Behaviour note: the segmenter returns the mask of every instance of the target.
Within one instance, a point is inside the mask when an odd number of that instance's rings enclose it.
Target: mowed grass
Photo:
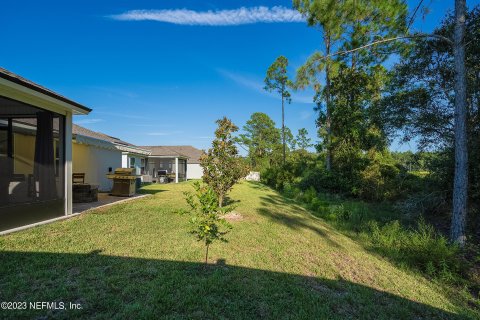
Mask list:
[[[210,249],[209,268],[203,266],[204,247],[188,233],[188,217],[177,214],[177,210],[186,206],[182,192],[192,190],[191,183],[146,186],[143,191],[151,196],[87,213],[78,217],[0,237],[0,301],[34,302],[39,301],[74,303],[81,305],[82,310],[0,310],[0,318],[70,319],[75,318],[102,319],[409,319],[461,319],[478,317],[478,312],[444,294],[441,287],[417,274],[400,269],[386,260],[371,253],[357,243],[328,226],[325,222],[300,206],[261,184],[244,182],[234,187],[229,200],[237,205],[235,212],[242,218],[231,222],[233,226],[228,243],[214,243]]]

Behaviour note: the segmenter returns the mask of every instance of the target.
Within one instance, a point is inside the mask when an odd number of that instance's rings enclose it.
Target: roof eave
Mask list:
[[[0,94],[28,104],[40,107],[44,107],[44,104],[53,104],[58,107],[71,110],[73,114],[84,115],[88,114],[93,110],[71,100],[47,90],[36,86],[31,83],[7,74],[0,72]],[[27,94],[27,98],[23,96]],[[31,99],[27,99],[29,95]],[[44,103],[37,103],[41,101]]]

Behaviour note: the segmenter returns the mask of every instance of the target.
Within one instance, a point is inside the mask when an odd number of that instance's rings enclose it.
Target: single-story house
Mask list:
[[[107,192],[112,189],[112,180],[108,179],[106,174],[111,173],[117,168],[135,168],[135,174],[139,175],[143,174],[145,168],[144,164],[150,151],[135,146],[129,143],[103,133],[93,131],[77,125],[73,124],[73,173],[81,173],[85,174],[85,183],[94,185],[98,185],[98,191]]]
[[[168,174],[175,174],[175,182],[193,179],[200,179],[203,174],[203,170],[200,165],[200,156],[202,155],[203,151],[191,146],[143,146],[139,148],[148,150],[152,153],[148,157],[146,173],[145,174],[144,180],[150,179],[155,182],[159,177],[159,171],[164,171]]]
[[[92,110],[80,104],[7,70],[0,68],[0,231],[3,231],[71,214],[72,210],[72,114],[85,115]]]

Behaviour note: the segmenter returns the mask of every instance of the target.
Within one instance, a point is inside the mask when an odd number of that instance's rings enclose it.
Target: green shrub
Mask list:
[[[446,281],[452,281],[458,275],[459,269],[458,261],[456,257],[457,253],[457,248],[449,244],[446,238],[436,233],[433,227],[420,218],[416,228],[408,228],[402,227],[398,220],[393,221],[381,226],[375,221],[369,221],[370,237],[372,245],[381,252],[401,262],[414,267],[431,276],[440,278]]]

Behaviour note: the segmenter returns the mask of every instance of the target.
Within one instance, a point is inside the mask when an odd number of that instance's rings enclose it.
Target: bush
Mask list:
[[[360,176],[360,183],[357,191],[359,196],[365,199],[379,201],[390,200],[396,197],[398,191],[396,182],[400,171],[389,152],[379,152],[372,150],[368,154],[369,163],[364,170],[361,171]]]
[[[441,212],[442,210],[447,204],[445,192],[437,191],[433,191],[431,192],[421,192],[414,194],[410,195],[405,199],[396,203],[395,208],[404,214],[408,216],[412,217],[419,214],[433,214]]]
[[[291,186],[294,182],[295,176],[289,171],[281,167],[271,167],[264,170],[261,174],[261,181],[267,185],[277,190],[283,191],[286,184]]]
[[[299,184],[300,189],[305,190],[312,187],[319,193],[323,192],[327,192],[343,194],[350,194],[352,189],[350,183],[340,175],[332,171],[327,171],[323,166],[321,167],[317,166],[316,168],[308,170],[305,172]]]
[[[445,237],[437,234],[432,226],[428,224],[421,218],[417,224],[416,228],[405,229],[397,220],[381,226],[375,221],[370,221],[369,224],[371,243],[377,250],[398,261],[408,264],[433,277],[441,278],[443,280],[449,281],[453,280],[460,270],[457,257],[457,247],[451,246]]]

